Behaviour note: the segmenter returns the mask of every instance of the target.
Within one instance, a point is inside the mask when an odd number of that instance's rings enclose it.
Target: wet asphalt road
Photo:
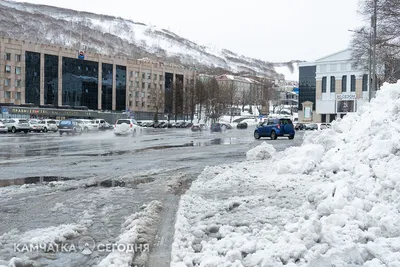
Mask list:
[[[207,166],[232,163],[245,160],[247,151],[263,141],[273,144],[278,151],[301,144],[303,134],[299,131],[293,141],[284,138],[272,141],[268,139],[254,140],[251,127],[246,130],[229,130],[223,133],[194,133],[187,129],[145,129],[141,135],[134,137],[115,137],[112,132],[85,134],[78,136],[60,136],[55,133],[0,135],[0,194],[1,198],[0,213],[0,260],[8,261],[14,256],[21,256],[10,250],[11,245],[28,231],[64,224],[84,224],[86,228],[83,234],[90,236],[97,242],[107,243],[113,242],[120,233],[126,217],[140,210],[141,206],[157,199],[164,205],[156,233],[151,240],[152,248],[146,266],[169,266],[170,248],[173,236],[175,215],[181,194],[190,186],[190,182]],[[87,256],[78,253],[28,256],[34,261],[45,266],[96,266],[105,255],[97,252]]]

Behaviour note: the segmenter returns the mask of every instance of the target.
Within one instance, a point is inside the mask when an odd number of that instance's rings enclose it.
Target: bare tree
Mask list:
[[[152,109],[153,109],[155,113],[154,116],[154,122],[158,122],[158,116],[160,111],[164,110],[165,102],[165,101],[164,97],[165,93],[162,88],[157,88],[155,87],[151,89],[150,94],[150,104],[152,105]]]
[[[377,3],[377,28],[376,51],[377,66],[385,66],[385,81],[393,82],[395,80],[394,75],[396,72],[400,71],[399,60],[398,62],[400,51],[400,0],[379,0]],[[372,50],[373,40],[371,37],[371,31],[367,26],[356,30],[351,41],[352,53],[352,57],[355,67],[359,67],[365,70],[370,69],[370,58]],[[359,11],[364,18],[367,25],[371,23],[371,14],[373,14],[374,4],[374,0],[359,0]]]

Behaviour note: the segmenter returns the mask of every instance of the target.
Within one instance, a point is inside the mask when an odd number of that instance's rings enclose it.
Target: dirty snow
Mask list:
[[[332,129],[306,134],[303,145],[297,148],[293,147],[271,155],[268,145],[264,144],[250,151],[247,158],[253,160],[233,165],[206,168],[182,198],[176,220],[171,266],[176,267],[271,266],[400,266],[400,179],[400,82],[396,84],[385,84],[372,102],[364,105],[358,113],[351,114],[332,124]]]
[[[136,249],[132,250],[128,250],[124,251],[116,250],[111,253],[99,263],[98,267],[127,267],[132,266],[135,254],[140,254],[143,267],[146,262],[148,254],[150,250],[150,243],[152,239],[152,234],[155,234],[157,222],[159,220],[160,212],[162,208],[162,204],[158,201],[153,201],[142,207],[142,211],[135,213],[128,217],[122,226],[123,231],[120,236],[117,237],[116,245],[121,244],[125,247],[130,246]],[[136,261],[139,261],[138,257],[136,257]]]

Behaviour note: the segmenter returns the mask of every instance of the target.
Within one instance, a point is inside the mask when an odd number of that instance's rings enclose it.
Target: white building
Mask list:
[[[368,71],[360,68],[354,68],[350,49],[344,50],[319,59],[312,63],[302,63],[299,68],[306,67],[315,66],[315,103],[310,99],[304,98],[304,92],[302,92],[302,85],[300,85],[300,95],[299,99],[302,105],[299,114],[299,120],[306,122],[308,121],[319,122],[330,122],[338,117],[342,117],[349,112],[356,112],[359,107],[369,101],[369,94]],[[300,84],[302,84],[302,77],[300,77]]]

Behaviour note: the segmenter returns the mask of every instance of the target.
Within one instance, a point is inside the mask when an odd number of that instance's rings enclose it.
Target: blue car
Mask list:
[[[289,139],[293,139],[295,135],[294,125],[290,119],[282,118],[280,119],[269,119],[261,124],[258,125],[254,132],[254,137],[255,139],[259,139],[262,137],[269,137],[273,140],[275,140],[279,137],[288,137]]]

